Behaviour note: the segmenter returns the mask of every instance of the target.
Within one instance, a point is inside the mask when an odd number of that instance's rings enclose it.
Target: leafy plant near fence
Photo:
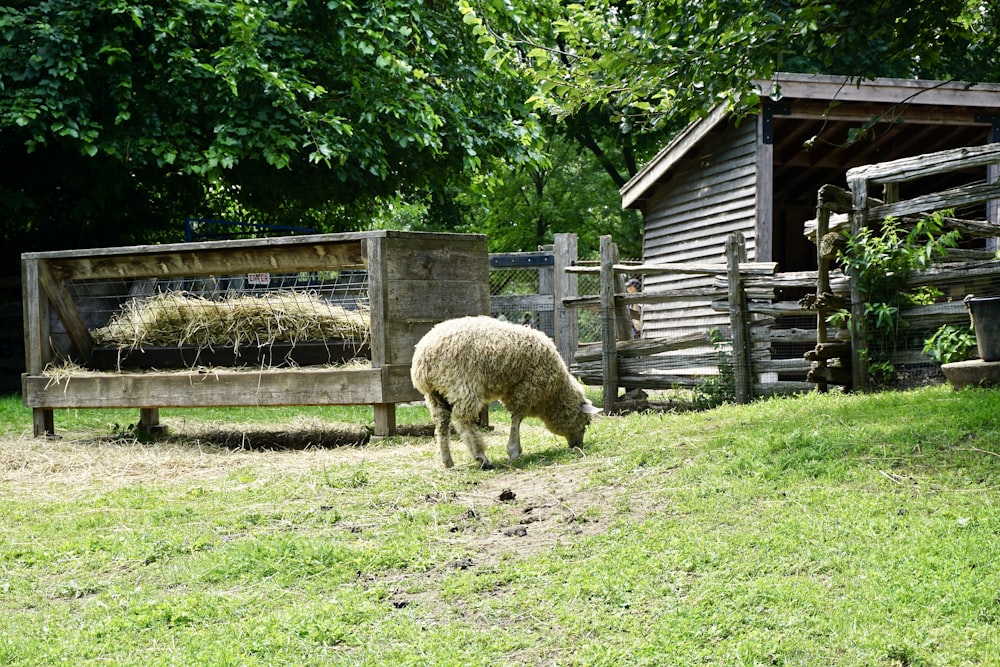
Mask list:
[[[906,286],[912,270],[928,267],[934,259],[959,243],[960,235],[956,230],[944,231],[944,219],[950,212],[938,212],[919,219],[910,229],[905,229],[899,220],[892,218],[884,219],[880,230],[865,227],[855,237],[845,232],[845,247],[837,255],[845,272],[858,282],[860,293],[865,304],[864,313],[867,335],[870,375],[876,385],[883,387],[893,384],[896,370],[890,360],[908,326],[900,316],[901,308],[908,305],[925,305],[933,302],[941,293],[930,285],[908,290]],[[841,309],[829,316],[828,320],[833,326],[854,327],[849,309]]]
[[[711,376],[699,385],[695,393],[694,402],[698,408],[706,409],[734,402],[736,397],[735,376],[731,349],[721,331],[717,328],[711,330],[709,335],[715,349],[718,360],[718,375]]]
[[[930,338],[925,341],[923,352],[938,362],[943,364],[963,361],[973,357],[977,348],[977,340],[974,332],[967,328],[947,324],[941,326]]]

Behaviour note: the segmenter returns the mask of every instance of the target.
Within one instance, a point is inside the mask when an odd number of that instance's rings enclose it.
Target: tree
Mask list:
[[[563,118],[594,109],[607,109],[616,124],[654,126],[668,122],[690,122],[721,102],[742,110],[757,99],[751,83],[780,69],[844,75],[854,81],[879,76],[927,76],[973,80],[1000,80],[1000,61],[997,6],[977,0],[911,0],[907,2],[856,0],[834,3],[817,0],[726,0],[646,2],[642,0],[611,0],[569,5],[556,0],[534,0],[530,3],[460,0],[465,18],[482,41],[488,44],[494,62],[531,78],[539,88],[533,99],[535,106]]]
[[[186,215],[206,213],[205,207],[236,208],[267,222],[303,224],[303,217],[317,213],[328,232],[364,223],[337,218],[338,206],[361,211],[377,198],[408,189],[435,191],[466,177],[488,157],[530,152],[534,138],[533,121],[507,79],[482,67],[483,46],[465,29],[454,5],[428,0],[334,0],[319,4],[296,0],[173,0],[145,4],[116,0],[46,0],[0,5],[0,158],[6,170],[0,182],[0,214],[6,246],[41,248],[163,238]]]
[[[624,257],[641,257],[641,222],[636,212],[622,211],[617,189],[602,165],[570,139],[554,132],[545,146],[546,162],[511,163],[498,159],[491,161],[486,172],[455,198],[468,220],[464,230],[488,234],[493,251],[526,251],[552,242],[554,233],[575,232],[579,237],[579,249],[582,256],[597,255],[600,235],[609,234],[614,236]]]

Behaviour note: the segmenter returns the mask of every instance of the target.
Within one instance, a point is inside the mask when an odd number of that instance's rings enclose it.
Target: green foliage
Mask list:
[[[580,256],[597,255],[600,235],[613,235],[623,257],[641,257],[641,220],[637,212],[622,210],[620,197],[605,171],[572,140],[554,133],[545,144],[546,161],[542,162],[518,162],[496,159],[486,164],[484,172],[456,197],[456,202],[465,213],[463,229],[488,234],[493,252],[536,250],[539,245],[551,243],[554,233],[573,232],[578,234]]]
[[[791,3],[787,0],[682,2],[676,1],[653,3],[636,0],[579,3],[460,0],[465,18],[498,66],[516,68],[537,84],[532,101],[537,108],[564,118],[594,108],[607,108],[614,119],[627,126],[697,118],[719,103],[731,103],[739,109],[756,101],[752,80],[765,79],[778,70],[841,74],[852,81],[881,76],[1000,81],[996,5],[973,0],[915,0],[904,5],[851,0],[834,4],[812,0]]]
[[[881,230],[865,227],[855,237],[845,232],[845,247],[837,254],[844,270],[857,284],[863,301],[867,348],[872,380],[879,386],[890,386],[896,377],[890,358],[897,348],[907,324],[900,318],[900,310],[903,306],[927,303],[935,294],[926,287],[911,291],[906,287],[911,271],[929,266],[933,259],[958,243],[960,236],[956,230],[943,232],[943,219],[948,212],[939,212],[922,218],[906,231],[898,221],[890,218],[882,222]],[[842,309],[827,318],[832,325],[854,327],[850,310]]]
[[[492,155],[526,156],[532,154],[535,132],[517,82],[481,67],[484,49],[465,28],[454,6],[415,0],[311,3],[298,1],[224,2],[173,0],[155,5],[123,1],[51,0],[0,7],[0,154],[7,169],[0,185],[0,213],[9,239],[27,232],[34,247],[73,246],[116,234],[127,237],[126,225],[137,226],[136,237],[177,224],[186,215],[208,213],[212,191],[220,208],[235,200],[240,210],[268,218],[263,221],[302,224],[304,217],[338,206],[360,206],[403,189],[433,190],[464,180]],[[334,216],[320,222],[343,222]]]
[[[974,332],[967,328],[962,328],[951,325],[942,325],[932,336],[925,341],[923,352],[939,363],[944,364],[963,361],[974,357],[977,349],[977,340]]]
[[[702,409],[717,407],[735,401],[735,372],[732,360],[732,354],[724,337],[718,329],[711,329],[710,338],[715,348],[718,361],[718,374],[710,377],[699,384],[694,393],[694,405]]]

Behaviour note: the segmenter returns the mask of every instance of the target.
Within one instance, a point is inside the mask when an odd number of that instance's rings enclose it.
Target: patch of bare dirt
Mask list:
[[[562,464],[529,471],[513,468],[487,478],[472,491],[458,493],[456,502],[468,504],[471,510],[486,505],[502,506],[501,524],[484,528],[473,515],[454,527],[456,534],[473,537],[484,560],[491,561],[507,552],[526,554],[581,536],[593,535],[605,529],[608,518],[605,514],[609,499],[616,493],[613,489],[594,489],[589,482],[589,469],[582,465]]]

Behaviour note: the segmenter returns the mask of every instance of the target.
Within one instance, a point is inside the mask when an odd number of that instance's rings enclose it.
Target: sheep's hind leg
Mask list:
[[[477,424],[484,401],[472,396],[470,400],[457,401],[452,407],[452,418],[455,426],[473,458],[481,463],[484,469],[492,469],[492,464],[486,453],[485,442],[479,430]]]
[[[512,413],[511,418],[510,432],[507,447],[509,459],[512,462],[516,461],[522,454],[520,439],[519,434],[519,429],[522,417]]]
[[[450,468],[454,465],[449,444],[452,414],[450,408],[446,402],[434,396],[427,396],[426,400],[435,426],[435,437],[439,450],[442,463],[445,468]]]
[[[481,463],[483,469],[491,469],[493,466],[485,451],[485,444],[474,422],[463,422],[456,419],[455,426],[473,458]]]

